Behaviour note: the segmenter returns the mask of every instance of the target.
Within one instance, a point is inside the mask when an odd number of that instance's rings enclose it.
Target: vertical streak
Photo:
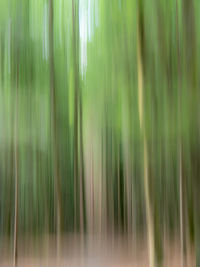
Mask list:
[[[178,153],[179,161],[178,159],[179,165],[179,195],[180,195],[179,199],[180,205],[179,203],[180,215],[180,235],[181,255],[181,267],[187,266],[186,265],[186,255],[185,250],[186,248],[184,230],[184,220],[185,222],[184,213],[184,189],[184,184],[182,170],[182,147],[181,126],[181,64],[180,45],[179,24],[178,19],[179,21],[178,14],[178,0],[176,0],[176,26],[177,40],[178,68],[178,90],[179,94],[178,103],[178,138],[179,136],[178,145]]]
[[[184,222],[183,201],[183,186],[182,169],[182,149],[181,140],[179,143],[179,180],[180,186],[179,184],[180,204],[180,234],[181,252],[181,267],[184,267],[186,263],[185,264],[184,249]]]
[[[82,138],[83,140],[82,133],[82,98],[80,90],[79,63],[79,0],[72,0],[72,12],[73,44],[73,53],[74,75],[74,83],[75,87],[74,96],[74,205],[75,209],[74,214],[74,227],[76,230],[78,219],[77,220],[78,196],[79,198],[79,209],[80,229],[83,233],[83,143]],[[78,145],[80,142],[80,158],[78,151],[79,147]],[[79,161],[80,159],[80,170],[78,167]],[[77,193],[78,188],[79,190],[79,196]],[[79,189],[78,187],[78,181],[79,182]],[[79,129],[79,134],[77,133]],[[77,180],[79,176],[79,181]]]
[[[13,267],[16,267],[17,265],[18,248],[17,244],[18,246],[18,95],[19,77],[19,60],[18,58],[17,67],[17,82],[16,87],[15,106],[15,128],[14,132],[15,138],[15,149],[14,153],[15,179],[15,205],[14,224],[14,248],[13,263]]]
[[[74,229],[76,232],[77,224],[77,197],[78,169],[78,89],[77,70],[76,71],[77,63],[77,49],[76,30],[76,11],[75,0],[72,0],[72,16],[73,38],[73,61],[75,73],[74,74],[75,78],[75,83],[74,102]]]
[[[120,232],[121,228],[121,209],[120,202],[121,204],[120,189],[120,146],[118,143],[117,156],[117,196],[118,206],[117,204],[118,208],[118,229]]]
[[[83,182],[83,172],[84,174],[83,167],[84,166],[83,159],[83,140],[82,123],[82,96],[80,91],[79,98],[79,123],[80,129],[79,127],[80,135],[80,176],[79,191],[80,195],[79,199],[79,203],[80,207],[79,206],[80,218],[80,233],[83,234],[84,228],[84,223],[83,206],[83,189],[84,191]]]
[[[59,257],[60,248],[61,226],[61,214],[62,210],[61,205],[61,195],[60,174],[58,158],[58,154],[57,133],[56,112],[56,92],[55,75],[54,54],[54,47],[53,26],[54,21],[53,12],[53,0],[49,0],[49,53],[50,75],[50,84],[51,106],[51,123],[52,145],[52,155],[54,174],[54,179],[56,198],[56,209],[57,223],[56,227],[57,235],[56,237],[57,241],[57,257]]]
[[[153,219],[152,210],[150,202],[149,176],[148,164],[148,154],[147,141],[146,137],[144,120],[143,109],[144,109],[143,102],[143,65],[142,60],[141,45],[141,35],[140,14],[141,10],[139,10],[138,13],[138,18],[137,39],[137,57],[138,79],[138,101],[139,117],[140,127],[141,133],[143,137],[143,141],[144,163],[144,181],[145,201],[146,211],[147,229],[148,239],[149,261],[149,265],[150,267],[154,267],[155,265],[155,259],[154,238],[154,232]]]

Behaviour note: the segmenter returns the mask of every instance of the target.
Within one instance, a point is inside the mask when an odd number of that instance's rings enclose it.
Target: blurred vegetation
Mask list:
[[[162,264],[164,239],[178,237],[180,241],[184,267],[188,247],[195,246],[197,266],[200,266],[200,216],[198,210],[199,205],[200,173],[199,89],[200,35],[198,28],[198,17],[200,13],[200,2],[196,0],[64,0],[0,0],[0,7],[0,237],[8,236],[13,240],[15,257],[17,258],[17,236],[22,234],[39,235],[46,233],[56,233],[58,250],[62,233],[101,234],[110,232],[126,234],[131,238],[136,239],[147,234],[150,267]]]

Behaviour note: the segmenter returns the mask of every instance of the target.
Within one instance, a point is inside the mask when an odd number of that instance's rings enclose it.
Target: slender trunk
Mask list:
[[[50,83],[51,105],[51,124],[52,146],[52,161],[54,172],[55,193],[56,197],[56,217],[57,223],[56,221],[57,247],[57,256],[59,256],[60,248],[61,226],[62,211],[61,204],[61,186],[59,165],[58,156],[57,132],[56,115],[56,91],[55,76],[54,55],[54,47],[53,26],[54,22],[53,11],[53,0],[49,0],[49,52],[50,74]]]
[[[180,208],[180,235],[181,255],[181,267],[185,267],[187,265],[186,260],[186,250],[185,221],[185,215],[184,194],[184,182],[182,170],[182,147],[181,126],[181,75],[181,66],[180,45],[179,27],[178,8],[178,4],[177,0],[176,1],[176,22],[177,42],[177,51],[178,59],[177,57],[178,67],[178,90],[179,94],[178,103],[178,125],[179,129],[178,130],[179,134],[178,147],[179,177],[179,193],[180,197],[179,201],[180,205],[179,210]]]
[[[121,229],[121,204],[120,189],[121,188],[120,181],[120,146],[118,143],[117,159],[117,196],[118,206],[117,204],[118,210],[118,230],[120,233]]]
[[[90,147],[90,197],[91,205],[90,203],[91,215],[91,228],[90,230],[93,236],[94,233],[94,227],[95,229],[94,224],[94,166],[93,157],[94,159],[93,152],[93,140]]]
[[[180,203],[180,234],[181,252],[181,267],[185,267],[187,266],[186,251],[186,244],[185,225],[185,210],[184,191],[184,182],[182,170],[182,145],[180,140],[179,145],[179,185]]]
[[[16,267],[17,265],[18,247],[18,96],[19,78],[19,62],[17,62],[17,82],[16,87],[15,106],[15,128],[14,132],[15,138],[15,144],[14,157],[15,175],[15,205],[14,224],[14,246],[13,263],[13,267]]]
[[[84,188],[83,183],[83,172],[84,174],[83,167],[84,166],[83,159],[83,141],[82,124],[82,98],[81,93],[80,91],[79,102],[79,119],[80,125],[79,123],[80,139],[80,169],[79,180],[80,178],[79,187],[79,195],[80,193],[79,200],[79,204],[80,222],[80,233],[83,234],[84,230],[84,221],[83,204],[84,201],[83,196],[83,192]]]
[[[147,229],[148,239],[149,261],[149,265],[150,267],[154,267],[155,265],[155,258],[154,237],[154,231],[153,218],[152,209],[150,201],[149,175],[149,170],[148,165],[149,165],[147,141],[145,129],[144,115],[143,96],[143,69],[142,48],[142,33],[141,24],[142,20],[141,13],[142,12],[140,3],[139,2],[138,13],[138,19],[137,40],[137,57],[138,79],[138,100],[139,116],[140,128],[143,139],[143,143],[144,163],[144,183],[145,201],[146,213]]]
[[[72,15],[73,37],[73,52],[74,74],[74,83],[75,87],[74,94],[74,228],[77,229],[78,219],[78,203],[77,201],[79,197],[79,214],[80,232],[83,233],[84,224],[83,207],[83,148],[82,125],[82,98],[80,90],[79,65],[79,1],[72,0]],[[80,158],[78,152],[78,144],[80,144]],[[80,170],[78,167],[80,161]],[[79,194],[76,192],[79,188]],[[79,129],[79,134],[77,133]]]
[[[77,51],[78,53],[77,42],[77,34],[76,29],[77,31],[77,26],[76,22],[77,16],[76,18],[77,7],[75,4],[75,0],[72,0],[72,16],[73,36],[73,54],[74,74],[74,86],[75,84],[74,93],[74,229],[76,232],[77,228],[77,196],[78,176],[78,100],[79,80],[79,76],[77,68],[78,66],[78,58]]]

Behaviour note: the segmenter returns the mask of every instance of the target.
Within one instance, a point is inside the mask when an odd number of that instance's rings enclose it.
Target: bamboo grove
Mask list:
[[[200,55],[199,51],[200,39],[198,20],[200,13],[200,2],[196,0],[62,0],[0,0],[0,248],[5,235],[9,238],[14,261],[17,261],[18,237],[26,234],[31,235],[55,234],[57,243],[56,248],[59,255],[62,234],[71,233],[85,235],[105,235],[109,233],[112,237],[120,233],[131,240],[147,239],[149,267],[161,266],[164,255],[164,239],[176,237],[180,242],[182,266],[186,266],[187,252],[192,246],[195,250],[196,266],[200,266],[200,214],[198,209],[200,205],[200,132],[199,87]]]

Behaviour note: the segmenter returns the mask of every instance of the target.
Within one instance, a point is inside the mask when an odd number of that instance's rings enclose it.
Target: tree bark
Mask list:
[[[178,90],[179,94],[178,103],[178,139],[179,137],[178,144],[178,154],[179,174],[179,193],[180,199],[179,197],[180,221],[180,235],[181,255],[181,267],[183,267],[187,266],[186,255],[186,247],[185,220],[185,204],[184,197],[185,187],[185,183],[183,178],[182,161],[182,143],[181,126],[182,122],[181,115],[181,85],[182,75],[181,66],[180,45],[179,25],[178,8],[178,4],[177,0],[176,1],[176,23],[177,43],[177,57],[178,67],[177,71],[178,73]]]
[[[19,58],[18,56],[17,69],[17,82],[16,87],[15,106],[15,127],[14,131],[15,139],[14,161],[15,171],[15,205],[14,224],[14,246],[13,263],[13,267],[16,267],[17,265],[18,251],[18,100],[19,74]]]
[[[149,261],[149,266],[151,267],[155,267],[155,263],[154,232],[153,217],[150,197],[149,178],[149,169],[148,148],[145,127],[144,111],[143,98],[143,68],[142,47],[143,47],[142,40],[142,27],[141,29],[142,23],[142,9],[141,2],[139,2],[138,5],[138,18],[137,41],[137,58],[138,80],[138,100],[139,118],[140,128],[142,136],[143,142],[144,164],[144,185],[145,201],[146,213],[147,231],[148,239]]]
[[[77,50],[77,34],[76,30],[77,26],[76,21],[76,13],[77,9],[76,8],[75,2],[76,1],[72,0],[72,13],[73,39],[73,54],[74,74],[74,87],[75,85],[74,92],[74,229],[76,232],[77,228],[77,198],[78,178],[78,99],[79,81],[77,65],[78,64],[77,59],[78,61]]]
[[[56,112],[56,91],[55,74],[54,53],[54,40],[53,33],[54,35],[53,26],[54,22],[53,9],[53,0],[49,0],[49,53],[50,75],[50,87],[51,109],[51,127],[52,149],[52,163],[54,171],[54,182],[55,186],[56,204],[56,217],[57,223],[56,221],[57,249],[57,256],[59,256],[60,250],[61,225],[62,225],[61,221],[62,215],[62,210],[61,203],[62,205],[61,196],[61,182],[59,166],[58,154],[57,133]]]

